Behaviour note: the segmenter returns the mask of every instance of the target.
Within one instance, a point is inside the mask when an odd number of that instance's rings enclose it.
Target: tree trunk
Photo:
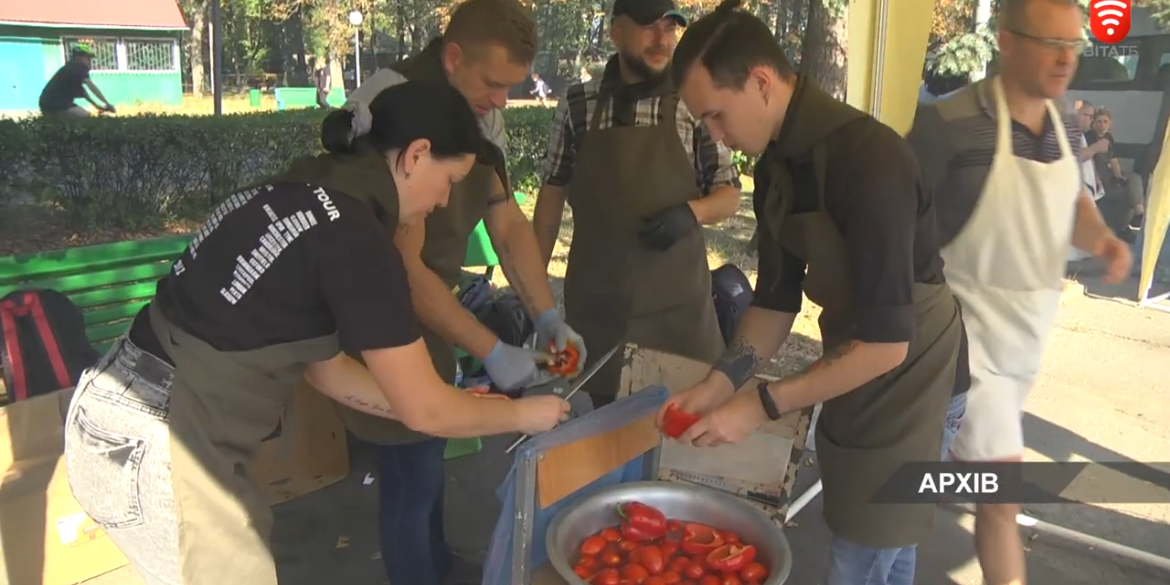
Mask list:
[[[804,41],[801,52],[800,66],[801,72],[817,82],[820,87],[838,99],[844,99],[847,81],[846,69],[847,27],[847,12],[844,6],[837,6],[835,0],[810,0]]]
[[[192,96],[204,96],[204,77],[206,73],[204,54],[204,49],[208,20],[207,15],[209,6],[207,0],[200,0],[194,3],[192,29],[188,39],[188,50],[191,70]]]
[[[345,87],[343,72],[344,72],[344,56],[331,48],[328,52],[328,64],[333,87]]]
[[[291,38],[287,38],[286,48],[290,50],[291,56],[291,69],[289,77],[290,85],[300,87],[309,86],[309,74],[307,70],[307,62],[305,58],[305,42],[304,19],[302,13],[302,7],[298,6],[297,10],[291,16],[288,21],[286,30],[290,30]]]

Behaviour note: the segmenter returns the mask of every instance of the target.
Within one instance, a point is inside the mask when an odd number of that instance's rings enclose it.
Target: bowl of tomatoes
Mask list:
[[[659,481],[616,484],[591,494],[554,516],[545,538],[551,565],[568,584],[583,585],[781,585],[788,579],[792,558],[790,547],[779,526],[760,509],[731,495],[699,486]]]

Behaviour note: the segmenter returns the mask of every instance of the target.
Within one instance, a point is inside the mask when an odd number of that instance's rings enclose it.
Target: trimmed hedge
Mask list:
[[[315,109],[220,116],[175,116],[100,117],[78,120],[36,118],[20,121],[0,120],[0,205],[20,196],[31,196],[60,206],[73,229],[99,227],[131,230],[156,227],[174,219],[203,219],[228,195],[240,187],[281,170],[294,158],[320,151],[319,130],[324,111]],[[533,190],[539,185],[537,174],[546,146],[554,109],[540,106],[504,109],[508,139],[507,155],[510,174],[518,190]]]

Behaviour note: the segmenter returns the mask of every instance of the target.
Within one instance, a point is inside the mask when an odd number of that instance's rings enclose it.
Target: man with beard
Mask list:
[[[483,220],[508,281],[531,316],[544,343],[555,340],[561,350],[573,343],[584,361],[586,355],[583,339],[567,326],[555,304],[530,223],[512,196],[502,154],[505,136],[501,109],[506,105],[509,88],[526,79],[536,53],[537,33],[529,11],[516,0],[465,0],[454,10],[442,36],[432,41],[421,53],[376,73],[350,95],[345,108],[354,113],[356,128],[368,123],[368,106],[385,88],[409,80],[428,80],[449,83],[467,98],[498,162],[495,167],[477,163],[463,181],[452,185],[448,202],[419,223],[396,230],[395,242],[403,256],[412,293],[411,300],[424,328],[422,336],[437,372],[449,384],[454,381],[456,365],[454,349],[457,345],[482,361],[492,383],[507,390],[521,387],[538,376],[538,353],[506,343],[461,306],[453,292],[459,285],[470,233]],[[378,444],[379,497],[382,556],[391,583],[406,585],[440,585],[452,567],[452,556],[445,542],[443,514],[445,440],[417,433],[396,422],[343,407],[341,415],[348,429],[360,438]],[[464,497],[494,505],[494,485],[471,485]],[[463,521],[459,532],[476,533],[478,526]]]
[[[661,412],[673,406],[702,418],[677,439],[703,448],[739,442],[764,423],[791,411],[824,403],[816,430],[817,455],[824,489],[824,518],[832,533],[827,585],[913,585],[916,544],[931,533],[935,505],[872,503],[875,492],[898,469],[908,462],[939,460],[961,417],[967,385],[960,308],[944,280],[932,201],[910,147],[896,131],[819,89],[814,80],[796,73],[766,24],[729,0],[688,29],[678,46],[672,69],[687,109],[706,122],[713,136],[749,154],[762,154],[756,168],[755,213],[759,229],[759,270],[752,306],[744,313],[732,345],[701,382],[674,395]],[[770,361],[788,338],[805,296],[823,309],[818,318],[825,354],[805,370],[744,390],[756,369]]]
[[[682,107],[668,71],[679,29],[687,23],[671,0],[615,0],[610,36],[618,50],[600,79],[571,86],[557,108],[544,169],[545,182],[536,202],[534,222],[545,264],[552,258],[566,200],[573,210],[574,230],[565,282],[565,305],[567,321],[590,340],[591,347],[605,349],[628,342],[709,362],[715,361],[724,347],[711,295],[711,280],[701,226],[715,224],[737,212],[740,193],[738,177],[727,148],[712,139],[705,127]],[[621,360],[612,360],[584,386],[598,407],[612,401],[618,390]]]
[[[922,166],[925,179],[937,198],[937,217],[947,280],[962,304],[970,342],[971,385],[967,410],[952,450],[957,460],[1019,462],[1023,456],[1022,407],[1041,367],[1043,350],[1061,298],[1069,244],[1103,259],[1107,266],[1106,282],[1117,282],[1129,275],[1130,251],[1105,223],[1085,187],[1080,167],[1080,123],[1072,113],[1062,115],[1056,101],[1066,92],[1084,45],[1081,6],[1073,0],[1002,0],[998,21],[1001,73],[962,90],[949,99],[920,107],[908,139]],[[976,506],[975,546],[987,585],[1023,585],[1026,577],[1025,558],[1015,521],[1021,506],[1010,503],[981,503]]]

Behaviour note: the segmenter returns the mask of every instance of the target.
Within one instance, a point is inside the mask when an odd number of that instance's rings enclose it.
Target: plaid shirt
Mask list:
[[[589,127],[589,123],[597,106],[602,79],[598,77],[583,84],[574,84],[568,89],[566,98],[558,103],[542,171],[547,183],[554,186],[567,186],[571,179],[578,145]],[[727,185],[740,187],[738,172],[732,162],[731,151],[721,143],[712,140],[704,125],[693,117],[681,102],[677,108],[674,122],[681,142],[689,158],[693,159],[697,183],[705,196],[716,187]],[[661,97],[647,97],[634,102],[612,99],[602,112],[599,129],[627,126],[641,127],[662,124]]]

